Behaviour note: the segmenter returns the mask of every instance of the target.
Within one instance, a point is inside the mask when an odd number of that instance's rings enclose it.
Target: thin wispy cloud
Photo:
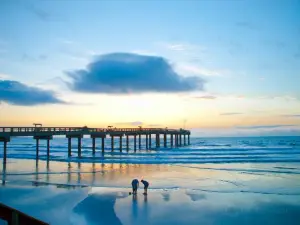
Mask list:
[[[236,22],[236,26],[243,28],[249,29],[252,30],[258,29],[258,27],[252,23],[248,21],[238,21],[240,22]]]
[[[50,13],[47,11],[41,8],[37,7],[33,4],[29,2],[22,2],[23,5],[25,9],[34,15],[38,18],[43,21],[49,21],[52,17],[51,13]]]
[[[289,114],[285,115],[282,115],[282,117],[297,117],[295,118],[299,117],[300,119],[300,114]]]
[[[163,125],[161,124],[150,124],[146,125],[146,127],[163,127]]]
[[[119,126],[142,126],[143,124],[143,122],[139,121],[134,121],[132,122],[122,122],[114,123],[114,125]]]
[[[181,42],[183,43],[177,42],[159,42],[158,45],[168,50],[175,51],[183,52],[184,51],[202,51],[202,52],[207,50],[206,47],[199,45],[197,45],[189,43]]]
[[[58,39],[58,42],[59,46],[58,51],[63,55],[64,55],[73,60],[85,62],[87,63],[88,61],[89,60],[96,55],[96,52],[92,50],[87,48],[83,45],[75,41],[67,39]]]
[[[252,126],[237,126],[234,128],[241,129],[266,129],[281,128],[294,127],[297,125],[256,125]]]
[[[47,104],[65,104],[67,103],[63,101],[56,97],[55,93],[51,91],[45,90],[35,87],[28,86],[24,84],[17,81],[9,80],[0,80],[0,102],[2,101],[7,103],[10,104],[16,105],[29,106]]]
[[[206,95],[204,96],[199,96],[193,97],[194,99],[205,100],[214,100],[218,98],[215,96],[210,95]]]
[[[129,53],[112,53],[110,54],[100,55],[96,60],[88,64],[86,68],[66,72],[69,77],[73,80],[69,85],[71,89],[78,92],[95,93],[121,94],[159,92],[172,93],[186,92],[196,90],[203,90],[204,81],[202,78],[193,76],[191,77],[183,77],[176,73],[165,58],[154,56],[148,56]]]
[[[26,53],[24,53],[23,55],[22,53],[21,60],[26,61],[42,61],[47,59],[48,57],[47,55],[43,54],[41,54],[37,56],[33,56]]]
[[[227,116],[240,115],[244,114],[245,113],[235,112],[229,112],[225,113],[220,113],[221,116]]]
[[[228,70],[224,70],[210,69],[194,65],[190,64],[183,63],[179,63],[174,66],[176,66],[176,70],[182,73],[184,73],[194,75],[211,76],[223,76],[229,73],[229,71]]]
[[[37,6],[37,4],[32,3],[28,1],[19,1],[19,2],[23,8],[33,15],[38,19],[41,21],[46,22],[59,22],[66,21],[65,15],[61,14],[57,14],[55,11],[51,11],[47,8],[39,6]]]
[[[0,80],[6,80],[11,78],[11,76],[7,74],[0,74]]]

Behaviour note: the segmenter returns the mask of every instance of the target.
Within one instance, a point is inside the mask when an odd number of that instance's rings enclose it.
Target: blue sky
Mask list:
[[[114,53],[127,53],[155,57],[162,57],[172,70],[182,78],[195,77],[205,81],[196,89],[190,89],[181,94],[175,91],[171,97],[166,90],[166,96],[161,93],[162,97],[174,104],[184,104],[187,110],[193,110],[194,115],[185,112],[185,108],[178,109],[181,113],[174,115],[174,119],[161,125],[178,126],[185,117],[191,117],[189,126],[195,129],[202,128],[202,123],[195,120],[203,120],[213,110],[218,117],[214,118],[221,123],[204,124],[206,128],[217,127],[256,126],[271,125],[273,130],[275,125],[300,125],[298,117],[282,117],[282,115],[300,115],[300,73],[300,1],[295,1],[185,1],[30,1],[13,1],[3,0],[0,4],[0,78],[51,91],[62,100],[46,102],[43,106],[38,106],[41,110],[39,119],[50,125],[61,121],[47,120],[43,114],[43,110],[71,109],[80,107],[86,112],[99,109],[95,106],[100,102],[112,102],[117,105],[119,101],[127,101],[139,108],[144,107],[133,99],[138,98],[138,94],[127,98],[122,93],[123,100],[110,93],[79,93],[65,84],[72,81],[68,75],[71,71],[88,70],[87,66],[98,60],[99,56]],[[12,115],[10,120],[0,119],[2,124],[31,123],[21,114],[11,114],[17,107],[29,113],[35,110],[36,104],[31,107],[10,102],[0,94],[2,113]],[[146,121],[145,125],[161,123],[159,116],[147,120],[148,115],[143,111],[139,111],[137,121]],[[145,99],[149,99],[149,105],[156,101],[157,87],[152,89],[148,87]],[[116,115],[106,118],[111,122],[134,122],[130,116],[122,118]],[[85,122],[94,125],[105,125],[88,121],[78,121],[79,115],[75,115],[70,124]],[[169,104],[161,104],[162,115],[167,115]],[[119,80],[115,77],[113,83],[118,84],[121,89],[126,77]],[[249,112],[257,110],[266,112],[258,116]],[[145,70],[145,79],[141,77],[136,79],[147,80],[151,75]],[[56,105],[57,102],[71,102],[72,104]],[[136,86],[129,86],[134,94]],[[98,80],[99,69],[94,72]],[[128,115],[133,108],[128,106]],[[273,117],[269,122],[264,119]],[[203,113],[198,117],[198,111]],[[19,119],[14,121],[13,116]]]

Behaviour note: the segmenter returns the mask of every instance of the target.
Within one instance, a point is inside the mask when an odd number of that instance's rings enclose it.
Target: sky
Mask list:
[[[195,135],[206,136],[300,135],[300,1],[294,0],[253,0],[211,1],[207,0],[129,1],[93,1],[1,0],[0,5],[0,126],[30,126],[34,123],[41,123],[45,126],[73,126],[106,127],[110,125],[118,127],[162,127],[191,129]]]

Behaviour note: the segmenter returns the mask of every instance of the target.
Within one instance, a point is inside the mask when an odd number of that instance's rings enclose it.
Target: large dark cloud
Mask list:
[[[0,101],[6,102],[10,104],[19,105],[26,105],[24,106],[34,105],[60,103],[66,103],[56,97],[53,92],[40,89],[35,87],[31,87],[16,81],[8,80],[0,80]]]
[[[176,73],[168,62],[164,58],[155,56],[149,56],[127,53],[112,53],[99,56],[95,61],[88,64],[86,69],[71,71],[67,72],[67,73],[73,82],[69,84],[74,91],[92,93],[112,93],[119,94],[132,93],[155,92],[184,92],[194,90],[202,90],[204,81],[198,77],[183,77]]]

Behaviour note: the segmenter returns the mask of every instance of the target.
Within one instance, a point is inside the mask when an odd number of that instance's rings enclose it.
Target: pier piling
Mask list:
[[[78,137],[78,157],[81,157],[81,137]]]
[[[38,160],[39,156],[39,138],[36,138],[36,160]]]
[[[129,135],[126,135],[126,149],[128,153],[129,150]]]
[[[104,153],[105,146],[104,137],[101,137],[102,146],[101,144],[102,149],[102,153]]]
[[[3,156],[3,163],[5,164],[6,163],[7,155],[7,141],[4,141],[3,144],[4,149]]]
[[[50,139],[47,139],[47,159],[49,159],[50,155]]]
[[[158,134],[156,134],[156,148],[160,148],[160,135]]]
[[[111,150],[113,153],[114,149],[114,136],[111,136]]]
[[[139,134],[139,150],[141,150],[141,134]]]
[[[95,154],[95,143],[96,145],[95,141],[95,137],[93,137],[92,140],[92,152],[94,156]]]
[[[71,157],[71,139],[72,138],[68,137],[68,157]]]
[[[136,135],[134,135],[134,150],[136,153]]]
[[[179,146],[182,146],[182,136],[183,135],[179,134]]]
[[[122,136],[120,136],[120,152],[122,152]]]

